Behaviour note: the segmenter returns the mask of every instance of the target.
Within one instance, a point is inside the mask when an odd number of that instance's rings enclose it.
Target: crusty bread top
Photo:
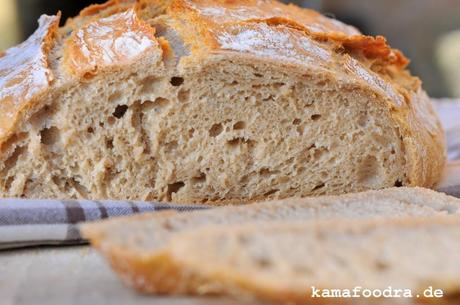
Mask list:
[[[431,187],[439,180],[445,160],[443,131],[436,114],[418,79],[411,76],[405,69],[408,61],[399,51],[390,48],[383,37],[373,37],[362,35],[354,28],[310,10],[270,0],[112,0],[104,4],[90,6],[56,32],[59,16],[43,17],[37,32],[21,45],[6,52],[0,59],[0,148],[32,114],[28,109],[41,102],[43,95],[87,81],[90,75],[106,73],[113,68],[122,69],[138,59],[147,57],[154,53],[156,58],[166,57],[174,48],[164,37],[155,37],[155,25],[163,23],[177,33],[190,52],[178,60],[177,71],[200,66],[200,62],[217,55],[236,56],[250,56],[266,62],[290,66],[297,71],[308,70],[315,71],[341,83],[349,90],[354,86],[364,87],[375,94],[377,103],[384,100],[400,130],[407,157],[406,164],[406,184]],[[29,55],[21,64],[16,64],[18,50],[26,48]],[[46,77],[34,78],[37,70]],[[50,67],[51,55],[56,62]]]
[[[258,0],[236,1],[227,1],[200,0],[191,2],[189,1],[176,2],[172,7],[181,11],[185,8],[197,12],[201,15],[214,21],[214,22],[222,24],[230,22],[262,19],[281,18],[288,20],[288,22],[295,22],[316,33],[324,33],[339,32],[348,35],[356,35],[361,33],[353,27],[346,25],[336,20],[324,16],[313,10],[300,8],[292,4],[287,5],[277,1],[262,1]]]
[[[336,47],[342,47],[359,50],[371,58],[380,58],[386,60],[390,63],[403,67],[409,62],[398,50],[391,49],[383,36],[374,37],[362,35],[358,30],[339,21],[324,16],[313,10],[298,7],[291,4],[287,5],[277,1],[269,0],[251,0],[247,1],[241,0],[234,1],[220,0],[198,0],[190,1],[185,0],[181,1],[173,1],[167,13],[175,20],[181,20],[183,26],[187,28],[190,24],[194,24],[207,39],[208,46],[226,49],[220,42],[224,35],[230,35],[235,31],[235,27],[245,31],[244,37],[235,37],[234,43],[240,42],[244,45],[253,42],[250,36],[259,35],[263,36],[263,32],[258,32],[253,29],[244,29],[249,24],[255,24],[262,23],[274,26],[281,25],[294,29],[320,40],[332,40],[337,43]],[[287,45],[283,46],[294,52],[298,49],[308,51],[316,51],[308,46],[294,46]],[[199,46],[203,44],[202,37],[197,41],[195,36],[190,36],[189,43]],[[273,41],[268,37],[266,41],[261,42],[261,47],[270,48]],[[270,37],[275,40],[282,32]],[[183,24],[183,20],[189,21]],[[251,34],[248,30],[254,31]],[[181,28],[178,23],[177,28]]]
[[[122,66],[128,64],[135,58],[148,51],[152,48],[158,48],[159,44],[156,38],[154,29],[141,19],[139,19],[133,9],[103,18],[98,19],[85,25],[80,28],[75,30],[68,41],[64,55],[64,65],[71,73],[88,77],[88,73],[97,74],[99,69],[107,69],[114,66]]]
[[[0,143],[4,135],[14,127],[14,122],[19,112],[28,107],[28,103],[46,90],[53,79],[53,75],[48,63],[48,53],[54,42],[54,37],[59,24],[60,14],[56,16],[42,16],[39,20],[39,28],[28,40],[17,46],[9,49],[4,54],[0,54]]]

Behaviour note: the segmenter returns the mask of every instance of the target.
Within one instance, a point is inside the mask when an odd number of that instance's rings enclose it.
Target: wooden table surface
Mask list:
[[[87,246],[66,246],[58,247],[34,248],[10,251],[0,251],[0,305],[101,305],[105,304],[116,305],[140,305],[144,304],[167,305],[210,305],[214,304],[231,305],[242,304],[241,302],[227,298],[207,297],[160,297],[141,295],[124,286],[107,264],[94,250]],[[244,304],[253,304],[248,301]]]

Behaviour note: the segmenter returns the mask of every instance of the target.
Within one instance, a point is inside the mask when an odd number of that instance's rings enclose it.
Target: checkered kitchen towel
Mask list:
[[[121,216],[154,211],[168,210],[187,211],[206,208],[206,206],[191,206],[132,201],[113,201],[107,200],[103,201],[81,200],[39,200],[17,199],[0,199],[0,250],[14,248],[37,245],[52,245],[75,244],[84,242],[80,237],[77,226],[78,222],[92,221],[110,217]]]
[[[203,206],[191,205],[175,205],[158,203],[115,201],[65,200],[35,200],[13,199],[0,199],[0,249],[7,249],[37,245],[52,245],[75,244],[84,242],[78,233],[77,223],[87,221],[97,220],[103,218],[170,209],[181,211],[186,211],[207,208]],[[447,132],[449,160],[460,159],[460,101],[456,103],[449,101],[441,101],[437,103],[439,112]],[[440,190],[460,198],[460,161],[451,161],[447,167],[445,179],[440,186]]]

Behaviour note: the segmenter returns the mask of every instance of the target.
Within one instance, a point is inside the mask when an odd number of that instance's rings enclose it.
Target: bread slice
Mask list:
[[[338,217],[356,219],[379,217],[428,216],[456,214],[460,213],[460,200],[446,195],[422,188],[407,188],[406,187],[337,196],[329,196],[256,203],[249,206],[231,206],[185,213],[165,212],[157,212],[135,216],[114,219],[83,225],[80,232],[106,257],[125,283],[143,292],[156,293],[178,293],[203,291],[208,283],[206,279],[196,279],[194,275],[184,273],[170,257],[167,252],[167,245],[174,235],[213,225],[231,225],[271,221],[303,221]],[[208,287],[210,291],[216,288]]]
[[[261,298],[283,304],[335,304],[379,304],[388,301],[381,297],[371,297],[363,290],[377,291],[381,296],[385,289],[403,289],[397,303],[409,288],[412,297],[403,304],[418,304],[424,297],[424,290],[432,286],[432,291],[442,289],[443,297],[432,300],[435,305],[460,294],[460,219],[458,215],[452,218],[443,217],[366,220],[354,221],[341,219],[307,222],[289,221],[227,226],[208,227],[178,234],[172,239],[168,254],[187,273],[209,279],[203,291],[212,287],[211,293],[225,292],[237,295],[253,294]],[[340,289],[342,297],[329,299],[317,296],[331,295],[333,289]],[[346,297],[347,293],[354,294],[355,287],[362,287],[358,290],[359,298]],[[451,304],[458,304],[458,299],[452,300]]]
[[[403,185],[433,187],[439,180],[445,160],[443,132],[437,116],[418,79],[410,75],[405,68],[408,61],[399,51],[390,48],[383,37],[364,36],[352,27],[309,10],[271,0],[222,1],[218,0],[114,0],[87,8],[63,27],[58,29],[60,16],[44,16],[36,33],[18,47],[7,50],[0,58],[0,196],[5,197],[158,200],[188,203],[240,203],[275,198],[345,193]]]

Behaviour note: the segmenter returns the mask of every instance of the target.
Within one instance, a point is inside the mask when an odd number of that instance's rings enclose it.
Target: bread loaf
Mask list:
[[[206,231],[210,225],[237,225],[250,223],[256,228],[259,223],[279,221],[296,221],[309,222],[316,219],[329,219],[333,218],[354,219],[387,218],[411,216],[424,217],[460,214],[460,199],[425,189],[405,187],[337,196],[327,196],[256,203],[249,206],[230,206],[187,213],[161,212],[108,220],[83,226],[81,231],[102,254],[106,257],[125,283],[143,292],[164,293],[204,292],[205,288],[216,289],[206,278],[200,278],[183,271],[167,253],[167,246],[174,235],[202,228]],[[203,265],[208,263],[203,259]]]
[[[460,217],[455,217],[405,218],[397,220],[364,220],[358,221],[342,220],[307,222],[266,222],[262,224],[249,224],[242,226],[222,226],[205,228],[176,235],[172,240],[168,253],[184,272],[209,280],[197,288],[204,293],[230,293],[239,296],[249,294],[281,304],[354,304],[431,304],[459,304],[460,280]],[[426,297],[426,288],[433,291],[440,289],[443,297]],[[390,289],[393,299],[382,298],[383,291]],[[332,290],[339,290],[340,297],[327,298],[323,296],[339,295]],[[395,297],[395,290],[401,290],[399,297]],[[358,297],[346,297],[357,293]],[[381,295],[375,297],[374,290]]]
[[[38,30],[26,41],[0,56],[0,197],[122,199],[171,201],[189,203],[241,203],[264,199],[353,192],[397,186],[418,186],[433,187],[439,180],[445,160],[443,132],[437,116],[418,78],[411,76],[406,69],[407,59],[398,51],[390,48],[383,37],[365,36],[352,27],[309,10],[271,0],[226,1],[222,0],[113,0],[104,4],[90,6],[59,29],[60,15],[40,17]]]

